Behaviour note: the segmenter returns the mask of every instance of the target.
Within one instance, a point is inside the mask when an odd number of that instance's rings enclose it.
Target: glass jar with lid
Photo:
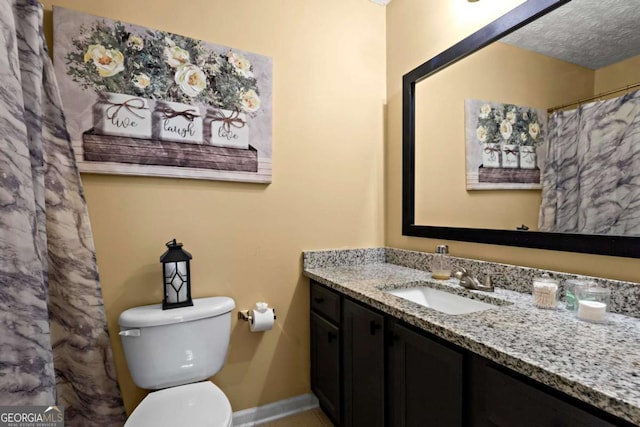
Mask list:
[[[565,298],[566,308],[569,310],[577,310],[577,301],[576,294],[579,290],[591,287],[597,287],[597,283],[593,281],[584,279],[568,279],[563,282],[565,293]]]
[[[558,280],[554,279],[547,275],[540,277],[533,277],[533,298],[534,306],[544,309],[557,309],[558,295]]]
[[[601,323],[605,321],[607,314],[610,310],[611,302],[611,294],[610,289],[596,286],[578,289],[576,292],[576,296],[577,306],[576,315],[579,319],[592,322]]]

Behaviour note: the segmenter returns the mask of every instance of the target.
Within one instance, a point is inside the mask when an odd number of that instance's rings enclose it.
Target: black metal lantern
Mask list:
[[[174,239],[166,244],[168,250],[159,258],[163,265],[163,275],[164,297],[162,304],[162,310],[189,306],[193,306],[191,295],[190,266],[191,254],[182,249],[182,243],[178,243]]]

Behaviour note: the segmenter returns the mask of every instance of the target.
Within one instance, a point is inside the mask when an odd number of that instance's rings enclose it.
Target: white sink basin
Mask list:
[[[385,291],[385,292],[444,313],[454,315],[471,313],[496,308],[496,306],[491,304],[443,291],[423,286],[398,289]]]

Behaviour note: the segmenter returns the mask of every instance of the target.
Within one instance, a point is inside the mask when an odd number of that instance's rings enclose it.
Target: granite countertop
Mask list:
[[[544,310],[533,307],[532,295],[499,288],[493,293],[466,290],[460,287],[457,279],[433,280],[429,272],[381,262],[360,265],[305,267],[304,275],[342,293],[453,343],[630,422],[640,424],[640,319],[608,312],[606,324],[593,324],[576,319],[573,313],[563,308],[556,310]],[[448,315],[386,293],[384,290],[410,286],[416,282],[425,282],[434,287],[446,288],[457,293],[497,304],[495,309],[460,315]]]

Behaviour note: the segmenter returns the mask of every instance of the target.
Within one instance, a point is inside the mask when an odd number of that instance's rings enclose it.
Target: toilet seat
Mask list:
[[[179,426],[202,427],[232,427],[232,413],[231,406],[226,396],[219,388],[209,381],[168,388],[150,393],[136,408],[126,422],[124,427],[172,427]]]

